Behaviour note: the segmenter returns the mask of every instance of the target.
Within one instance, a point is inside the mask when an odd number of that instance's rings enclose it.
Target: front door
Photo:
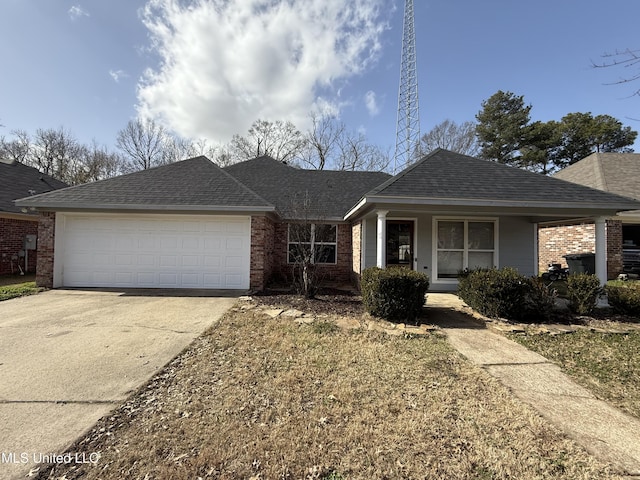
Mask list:
[[[414,222],[405,220],[387,220],[386,227],[386,266],[401,266],[406,268],[413,269],[414,247]]]

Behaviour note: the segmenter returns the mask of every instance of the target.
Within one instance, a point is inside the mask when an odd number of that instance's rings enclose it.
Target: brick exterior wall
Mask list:
[[[546,271],[549,263],[561,263],[565,268],[567,264],[564,255],[590,252],[595,253],[595,224],[591,223],[584,224],[547,227],[540,228],[538,232],[539,256],[539,270],[542,272]],[[622,223],[618,221],[607,220],[606,226],[607,244],[607,275],[609,279],[616,278],[618,274],[622,272]]]
[[[263,216],[255,216],[251,218],[251,242],[250,265],[250,288],[259,291],[264,290],[273,275],[274,263],[274,222],[268,218]]]
[[[55,212],[41,212],[38,225],[38,254],[36,272],[36,284],[41,287],[48,288],[53,288],[54,256],[55,226]]]
[[[615,279],[623,270],[623,256],[622,252],[623,244],[623,233],[622,222],[617,220],[608,220],[606,224],[607,248],[607,261],[608,279]]]
[[[352,247],[352,234],[351,225],[347,224],[337,224],[337,263],[334,265],[320,264],[316,265],[320,273],[320,277],[323,281],[327,281],[341,283],[351,283],[352,279],[352,262],[353,258]],[[285,283],[290,282],[292,278],[292,265],[288,263],[288,223],[284,222],[277,222],[275,228],[273,258],[273,275],[272,279],[276,282]]]
[[[360,284],[361,264],[361,256],[362,234],[362,222],[357,222],[351,226],[352,238],[352,280],[359,288]]]
[[[38,235],[38,218],[35,216],[33,220],[25,220],[10,218],[0,218],[0,275],[16,273],[20,273],[19,265],[25,271],[25,258],[18,256],[19,252],[24,249],[24,241],[26,235]],[[25,272],[36,272],[37,250],[28,250],[28,264]],[[16,260],[11,259],[16,256]]]

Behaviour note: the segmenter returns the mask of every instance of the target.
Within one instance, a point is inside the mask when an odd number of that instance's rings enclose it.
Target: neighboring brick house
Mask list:
[[[556,173],[553,177],[563,180],[634,199],[640,200],[640,154],[628,153],[595,153]],[[560,263],[566,266],[565,255],[595,251],[595,225],[592,220],[578,219],[571,223],[553,223],[542,225],[539,231],[539,269],[544,271],[549,263]],[[632,268],[627,259],[640,255],[640,210],[623,212],[606,220],[607,266],[608,279],[616,278],[619,274]],[[626,265],[622,260],[627,257]]]
[[[0,160],[0,275],[25,272],[35,272],[37,254],[36,250],[31,250],[31,247],[37,247],[37,241],[25,244],[25,239],[36,239],[38,231],[38,224],[39,214],[33,209],[15,207],[14,203],[16,199],[30,195],[43,193],[68,186],[66,184],[40,172],[36,169],[13,161]]]
[[[291,276],[293,258],[302,248],[313,253],[313,261],[324,279],[346,282],[358,278],[363,269],[373,266],[401,266],[430,274],[432,289],[445,291],[456,289],[458,272],[466,268],[511,266],[530,276],[537,270],[537,223],[616,215],[621,210],[640,209],[640,202],[529,172],[439,149],[393,177],[381,172],[322,171],[298,169],[264,156],[221,169],[203,156],[168,165],[20,200],[18,206],[40,210],[40,255],[38,259],[38,285],[49,287],[263,289],[273,281]],[[598,246],[597,263],[601,277],[604,253]]]

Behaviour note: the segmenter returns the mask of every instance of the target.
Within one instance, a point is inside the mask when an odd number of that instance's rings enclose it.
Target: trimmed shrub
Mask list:
[[[614,312],[625,315],[640,317],[640,282],[617,282],[609,282],[605,287],[605,291],[607,295],[609,304],[612,308]]]
[[[414,321],[420,313],[425,302],[425,295],[429,287],[429,277],[422,273],[402,268],[395,268],[381,269],[377,267],[372,267],[362,271],[361,284],[363,303],[366,311],[372,315],[389,320],[399,320]]]
[[[520,319],[522,306],[526,295],[526,278],[519,274],[515,269],[509,268],[501,269],[482,269],[472,270],[459,277],[458,295],[472,308],[487,317],[496,318],[500,317],[515,320]]]
[[[458,295],[473,309],[490,318],[504,318],[516,321],[535,321],[548,320],[554,311],[556,293],[537,278],[531,278],[521,275],[514,268],[507,267],[500,269],[480,269],[466,272],[459,277]]]
[[[598,277],[592,274],[580,273],[568,275],[567,286],[569,304],[568,307],[574,313],[580,315],[588,315],[596,308],[598,299],[603,291]]]

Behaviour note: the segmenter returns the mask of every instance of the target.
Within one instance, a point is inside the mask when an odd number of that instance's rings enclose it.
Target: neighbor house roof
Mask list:
[[[92,183],[72,187],[20,200],[20,205],[54,209],[173,210],[245,210],[274,211],[274,206],[234,178],[205,157],[201,156],[186,160]]]
[[[415,204],[488,206],[569,208],[578,207],[610,208],[614,210],[637,209],[640,204],[628,198],[608,193],[572,183],[489,161],[483,160],[441,149],[437,149],[416,163],[368,192],[359,204],[376,201],[409,201]],[[356,206],[350,213],[351,214],[360,207]]]
[[[595,153],[557,172],[553,177],[560,179],[616,194],[640,200],[640,154],[632,153]]]
[[[31,195],[47,192],[62,188],[67,186],[67,184],[48,175],[41,173],[35,168],[16,162],[0,161],[0,212],[21,213],[21,208],[14,204],[14,200]]]
[[[263,197],[276,206],[277,210],[283,218],[342,219],[348,210],[369,190],[390,178],[388,174],[379,172],[316,170],[306,170],[292,167],[281,162],[265,156],[228,166],[225,170]]]

